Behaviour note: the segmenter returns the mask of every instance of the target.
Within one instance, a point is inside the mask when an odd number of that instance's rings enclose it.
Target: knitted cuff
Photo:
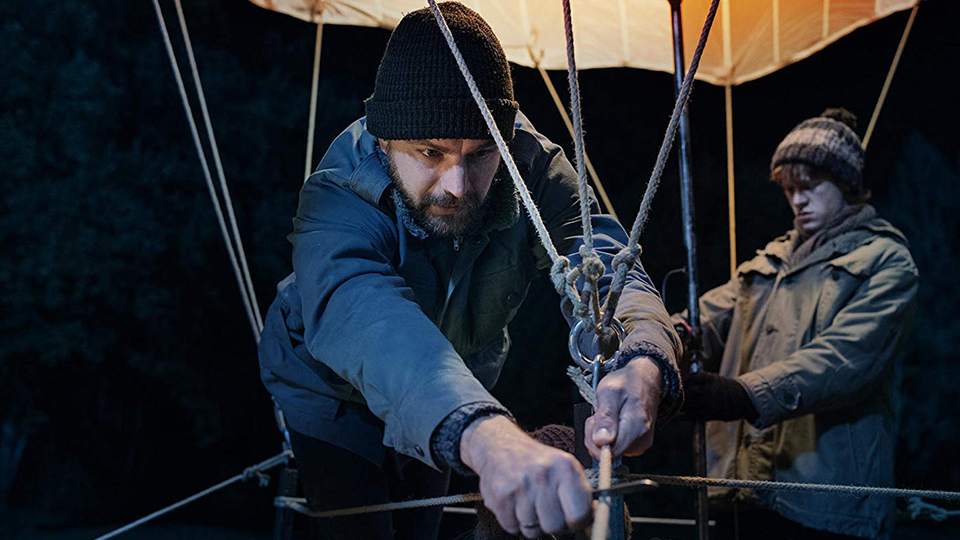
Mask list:
[[[515,422],[514,418],[510,412],[498,403],[488,402],[476,402],[459,407],[447,416],[435,430],[430,441],[430,449],[436,462],[444,463],[457,473],[466,476],[475,474],[461,461],[460,445],[462,434],[472,422],[484,417],[496,415],[503,415]]]
[[[613,369],[618,369],[639,357],[646,357],[653,361],[659,369],[661,376],[660,401],[658,411],[657,427],[663,426],[676,415],[683,401],[683,394],[679,370],[666,353],[658,347],[649,343],[638,343],[637,345],[621,351],[620,359]]]

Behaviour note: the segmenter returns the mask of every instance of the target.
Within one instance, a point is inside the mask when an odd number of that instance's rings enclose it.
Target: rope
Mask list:
[[[563,0],[563,11],[568,70],[568,79],[571,107],[580,208],[583,237],[583,244],[580,250],[581,260],[580,271],[584,277],[584,284],[580,294],[580,304],[574,306],[574,315],[591,323],[592,327],[596,328],[601,318],[598,282],[605,269],[596,252],[594,246],[587,179],[585,167],[585,145],[582,124],[578,75],[575,58],[575,48],[570,0]]]
[[[919,6],[919,0],[912,10],[886,78],[877,104],[874,110],[863,140],[863,147],[866,149],[873,132],[881,109],[885,101],[888,91],[897,68],[903,51],[914,22]]]
[[[168,55],[204,174],[205,179],[221,232],[241,294],[248,320],[254,335],[255,342],[259,343],[263,325],[255,290],[253,286],[231,199],[212,126],[190,38],[180,0],[174,0],[184,41],[207,132],[227,210],[236,246],[236,252],[227,232],[221,205],[213,184],[208,164],[200,140],[193,113],[186,94],[185,87],[158,0],[153,0],[156,13]],[[284,450],[290,450],[289,435],[283,414],[275,400],[273,400],[274,413],[277,424],[284,440]]]
[[[568,296],[574,305],[574,313],[581,317],[588,316],[591,306],[595,317],[602,313],[600,327],[604,329],[609,328],[626,281],[627,272],[632,268],[640,254],[639,237],[647,220],[654,195],[657,189],[679,122],[681,112],[686,105],[707,39],[719,5],[719,0],[712,1],[691,65],[674,108],[658,157],[630,235],[628,244],[613,259],[615,274],[605,305],[600,309],[598,295],[586,285],[582,299],[573,285],[582,274],[588,284],[599,265],[585,260],[580,271],[570,268],[569,260],[558,253],[550,238],[539,212],[519,174],[514,161],[466,64],[435,0],[428,0],[432,12],[495,142],[542,244],[552,261],[551,278],[555,288],[560,294]],[[569,0],[564,0],[564,14],[573,107],[575,119],[574,124],[577,153],[578,178],[581,184],[581,218],[584,222],[584,249],[580,255],[588,255],[593,248],[588,206],[585,214],[582,208],[587,202],[582,189],[585,183],[582,135],[582,127],[579,116],[579,93],[577,88]]]
[[[157,518],[228,486],[238,482],[258,478],[260,485],[264,486],[262,473],[285,463],[293,456],[291,451],[287,450],[279,454],[244,470],[242,473],[191,496],[108,533],[98,537],[94,540],[107,540]]]
[[[592,225],[590,218],[590,213],[585,166],[585,147],[582,125],[582,117],[580,109],[580,99],[578,77],[575,58],[575,51],[570,0],[562,0],[568,70],[568,80],[571,103],[572,123],[574,131],[574,141],[582,226],[583,230],[583,240],[586,251],[595,256]]]
[[[799,491],[833,493],[858,496],[865,495],[890,496],[900,498],[917,498],[946,500],[960,502],[960,492],[844,485],[796,483],[785,482],[726,479],[685,476],[634,474],[622,477],[613,487],[621,483],[631,482],[637,479],[649,479],[664,485],[674,485],[694,488],[701,487],[719,487],[776,491]],[[482,501],[482,496],[479,492],[432,498],[354,507],[323,511],[310,511],[305,498],[275,497],[274,507],[287,508],[311,517],[324,518],[399,510],[431,507]],[[600,482],[603,482],[603,452],[601,458]]]
[[[712,0],[689,68],[676,101],[657,159],[641,203],[640,208],[630,233],[628,244],[614,259],[615,274],[603,310],[603,328],[607,327],[612,319],[624,287],[627,273],[633,266],[640,254],[639,238],[648,219],[653,198],[659,185],[663,170],[675,137],[682,111],[686,106],[706,43],[719,6],[719,0]]]
[[[574,135],[574,129],[570,118],[562,103],[554,85],[546,71],[540,63],[540,57],[534,55],[533,50],[528,48],[530,56],[542,78],[554,103],[564,122],[572,138]],[[588,155],[585,151],[584,158],[587,170],[597,189],[599,195],[606,211],[611,215],[619,222],[619,218],[608,195]]]
[[[540,240],[555,268],[563,265],[564,260],[569,267],[569,261],[560,255],[550,239],[548,231],[528,189],[522,179],[515,163],[503,138],[498,129],[490,111],[471,74],[447,24],[435,0],[428,0],[431,10],[465,80],[500,153],[505,163],[530,219],[534,226]],[[563,292],[562,288],[558,287],[558,291]],[[557,281],[553,280],[556,287]]]
[[[256,294],[253,286],[242,241],[240,235],[232,201],[222,165],[219,152],[207,106],[190,38],[180,0],[175,0],[178,17],[184,40],[193,79],[198,96],[208,138],[226,208],[245,284],[248,290],[258,330],[262,331],[263,325]]]
[[[915,497],[955,501],[960,502],[960,492],[862,486],[784,482],[728,479],[681,476],[651,475],[640,475],[643,477],[665,485],[675,485],[689,487],[718,487],[761,490],[768,491],[800,491],[834,493],[852,495],[876,495],[903,498]]]
[[[551,273],[551,280],[557,292],[570,298],[576,314],[584,314],[585,305],[574,285],[581,272],[576,269],[571,269],[568,258],[559,254],[551,239],[541,216],[526,185],[523,181],[506,144],[496,125],[491,113],[471,73],[435,0],[428,0],[431,10],[472,95],[490,132],[524,206],[542,244],[552,262]],[[596,273],[596,263],[588,265],[585,272]],[[594,302],[599,313],[599,298]]]
[[[191,107],[186,92],[185,87],[158,0],[152,0],[160,27],[166,50],[175,78],[198,156],[200,160],[207,188],[214,208],[218,223],[241,295],[255,341],[259,343],[262,324],[258,324],[258,318],[255,314],[249,293],[242,276],[236,253],[228,233],[219,199],[213,184],[209,167],[203,150],[202,145]]]
[[[306,151],[305,169],[304,178],[306,179],[311,173],[313,168],[312,163],[312,157],[314,141],[317,103],[319,72],[319,66],[321,53],[322,33],[324,24],[321,20],[317,26],[312,76],[312,83],[310,101],[310,113],[308,125],[308,133]]]
[[[478,493],[464,494],[406,501],[371,505],[324,511],[313,511],[307,505],[307,500],[303,498],[283,497],[275,497],[274,506],[280,508],[287,508],[313,518],[330,518],[371,513],[410,509],[423,508],[482,501],[482,496]]]
[[[925,518],[940,522],[944,521],[950,517],[956,516],[960,516],[960,510],[948,510],[923,501],[919,498],[910,498],[908,502],[906,511],[912,520],[916,520]]]

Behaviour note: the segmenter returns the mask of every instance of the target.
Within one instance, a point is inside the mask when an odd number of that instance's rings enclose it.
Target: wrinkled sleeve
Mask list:
[[[476,402],[501,406],[480,384],[443,334],[421,310],[412,291],[391,265],[398,243],[396,227],[388,215],[325,178],[325,172],[312,175],[301,191],[300,204],[290,239],[293,245],[293,264],[301,294],[305,344],[311,354],[362,393],[370,410],[385,423],[384,444],[436,468],[430,447],[430,437],[441,421],[456,409]]]
[[[839,311],[830,325],[815,338],[783,360],[740,376],[738,380],[746,387],[760,415],[755,425],[762,428],[786,418],[847,406],[861,399],[886,369],[903,343],[918,284],[918,276],[914,266],[893,267],[881,270],[864,281],[846,306]]]
[[[629,273],[615,316],[625,325],[628,334],[620,348],[622,358],[627,362],[643,355],[656,363],[661,373],[661,401],[657,423],[666,422],[675,414],[683,398],[677,360],[681,352],[680,342],[658,293],[639,261]],[[531,164],[531,179],[529,186],[553,241],[560,253],[568,256],[572,267],[580,262],[579,249],[583,242],[576,172],[558,146],[541,141],[545,150],[540,159]],[[605,266],[605,272],[599,283],[601,299],[605,299],[613,277],[612,260],[628,242],[628,237],[622,226],[610,215],[602,214],[590,189],[591,211],[595,250]],[[548,268],[551,262],[542,246],[535,246],[540,268]],[[564,298],[562,308],[567,319],[571,322],[569,301]]]

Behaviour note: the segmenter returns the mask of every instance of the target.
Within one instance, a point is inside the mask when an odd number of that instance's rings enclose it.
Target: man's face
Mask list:
[[[413,213],[414,220],[430,234],[441,237],[458,237],[476,226],[483,217],[489,192],[500,163],[499,154],[492,140],[460,139],[430,139],[426,140],[400,140],[380,141],[380,146],[387,157],[389,166],[388,173]]]
[[[783,182],[781,186],[795,216],[794,225],[801,232],[809,236],[818,232],[847,205],[841,190],[831,181],[813,179],[806,175]]]

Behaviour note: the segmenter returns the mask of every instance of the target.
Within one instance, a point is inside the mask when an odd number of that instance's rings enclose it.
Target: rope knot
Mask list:
[[[582,258],[581,266],[582,272],[588,282],[597,282],[604,274],[606,269],[602,261],[593,250],[587,250],[582,245],[580,249],[580,254]]]
[[[253,466],[243,470],[243,481],[249,481],[253,479],[256,479],[260,487],[266,487],[269,483],[270,477],[262,472],[261,468],[258,466]]]
[[[567,290],[567,273],[570,267],[570,262],[568,258],[564,256],[559,256],[553,263],[550,274],[551,280],[555,288],[560,295],[565,295]]]
[[[611,462],[611,485],[615,485],[619,483],[627,481],[633,476],[627,466],[622,463],[622,459],[619,458]],[[584,470],[588,481],[591,485],[592,489],[598,489],[600,473],[599,468],[599,464],[596,464],[592,467]]]
[[[640,256],[642,252],[642,248],[638,243],[626,246],[617,253],[614,258],[612,264],[614,270],[617,271],[622,265],[626,265],[628,270],[633,267]]]

